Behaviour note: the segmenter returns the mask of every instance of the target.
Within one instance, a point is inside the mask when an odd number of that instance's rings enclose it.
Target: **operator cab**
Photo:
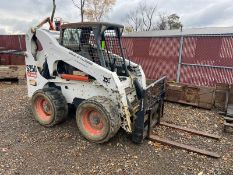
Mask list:
[[[116,72],[118,76],[128,76],[128,71],[125,64],[125,60],[121,42],[121,38],[123,31],[124,27],[121,25],[107,23],[99,22],[85,22],[81,23],[72,23],[61,25],[60,44],[70,50],[84,57],[101,66],[105,67],[111,71]]]

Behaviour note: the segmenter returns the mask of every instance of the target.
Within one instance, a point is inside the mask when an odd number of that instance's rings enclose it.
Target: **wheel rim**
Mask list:
[[[97,137],[103,136],[105,133],[105,120],[101,113],[95,110],[87,110],[83,112],[82,117],[82,123],[84,130],[88,133],[86,134],[91,135]]]
[[[46,98],[42,97],[38,97],[35,102],[35,109],[38,115],[39,119],[45,122],[47,122],[51,120],[52,114],[52,107],[48,100]]]

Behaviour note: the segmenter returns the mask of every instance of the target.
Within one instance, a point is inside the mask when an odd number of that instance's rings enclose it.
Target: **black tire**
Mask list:
[[[32,109],[35,119],[42,125],[47,127],[51,127],[55,125],[65,121],[67,119],[68,111],[68,105],[65,98],[62,94],[61,91],[55,88],[45,88],[35,92],[31,99]]]
[[[76,113],[76,121],[80,132],[81,132],[82,136],[86,138],[88,140],[95,143],[103,143],[109,141],[118,131],[121,125],[121,119],[115,104],[109,99],[105,98],[107,97],[103,97],[97,96],[99,97],[94,97],[84,101],[78,106]]]

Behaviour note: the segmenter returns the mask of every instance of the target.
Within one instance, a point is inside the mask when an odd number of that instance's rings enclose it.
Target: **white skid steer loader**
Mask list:
[[[76,117],[77,125],[81,133],[87,140],[98,143],[102,143],[107,141],[115,135],[121,126],[127,132],[132,134],[132,140],[136,143],[141,143],[145,137],[147,137],[151,127],[159,123],[160,118],[163,114],[165,90],[164,92],[165,77],[153,83],[147,87],[144,73],[140,65],[134,63],[125,58],[124,51],[121,44],[121,38],[123,30],[123,26],[109,23],[103,23],[88,22],[84,23],[71,23],[62,25],[59,31],[54,31],[43,29],[39,27],[31,29],[26,36],[26,45],[27,49],[26,56],[27,78],[28,94],[31,99],[33,113],[36,119],[41,125],[51,127],[66,120],[68,113],[68,106],[73,105],[76,109]]]

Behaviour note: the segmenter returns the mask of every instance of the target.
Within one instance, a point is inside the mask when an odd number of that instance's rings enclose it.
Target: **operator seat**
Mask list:
[[[90,28],[84,28],[81,33],[80,38],[80,42],[81,52],[80,50],[79,54],[88,59],[100,65],[100,61],[99,60],[97,48],[93,47],[95,46],[90,43],[92,43],[91,32],[92,29]]]
[[[89,43],[91,30],[90,28],[85,28],[87,29],[83,29],[81,32],[80,39],[80,44],[81,50],[79,54],[88,59],[92,61],[93,61],[93,60],[90,53],[89,54],[90,47],[91,47]]]

